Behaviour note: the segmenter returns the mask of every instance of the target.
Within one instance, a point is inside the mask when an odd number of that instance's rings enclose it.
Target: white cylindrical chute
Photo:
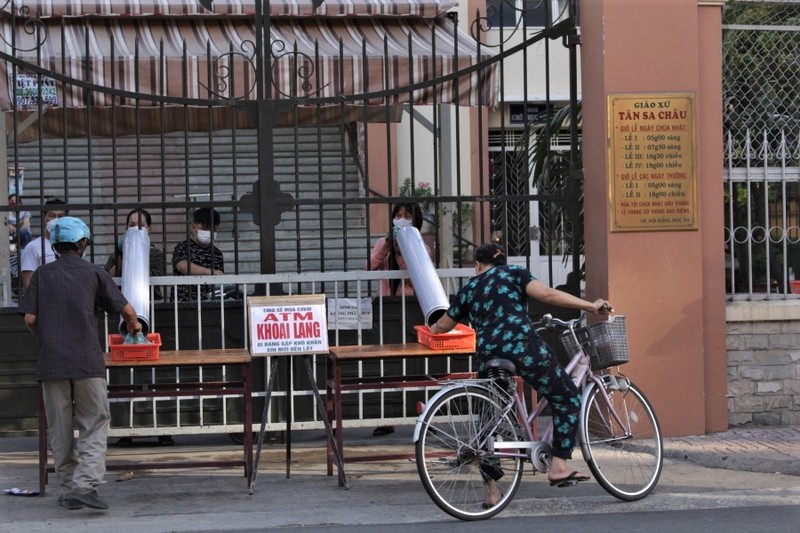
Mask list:
[[[145,335],[150,331],[150,305],[149,272],[150,238],[147,230],[136,227],[130,227],[126,232],[122,248],[123,267],[122,272],[122,293],[133,307],[142,326]],[[125,322],[121,321],[119,327],[120,331],[123,335],[128,331]]]
[[[449,306],[449,301],[426,248],[419,230],[412,226],[394,228],[394,234],[408,269],[418,301],[425,317],[426,325],[431,326],[445,313]]]

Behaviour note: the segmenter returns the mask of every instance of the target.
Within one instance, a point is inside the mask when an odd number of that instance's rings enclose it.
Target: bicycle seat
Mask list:
[[[516,376],[517,372],[515,364],[508,359],[496,358],[488,361],[485,365],[485,371],[489,377],[495,377],[502,374],[504,370],[512,376]]]

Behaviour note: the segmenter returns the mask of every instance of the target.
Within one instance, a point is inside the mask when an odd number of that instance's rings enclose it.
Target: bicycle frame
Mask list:
[[[538,425],[548,402],[547,398],[531,399],[534,406],[529,405],[521,378],[506,360],[492,360],[485,363],[487,378],[455,381],[445,386],[428,401],[414,428],[415,455],[418,473],[427,493],[443,511],[462,520],[488,519],[502,511],[514,497],[522,479],[525,461],[531,462],[534,474],[551,472],[555,431],[554,423]],[[540,327],[566,332],[559,337],[572,356],[564,369],[581,394],[580,413],[575,435],[583,457],[597,482],[611,495],[623,501],[635,501],[646,497],[656,485],[662,469],[663,445],[659,424],[651,405],[639,387],[618,371],[606,370],[616,362],[624,363],[628,360],[624,322],[613,331],[621,344],[615,346],[607,341],[609,324],[587,326],[584,318],[565,321],[545,315]],[[575,477],[549,481],[551,486],[567,486],[580,481]]]
[[[511,450],[528,449],[534,449],[540,442],[549,445],[552,441],[552,424],[548,426],[541,438],[536,438],[537,431],[533,426],[548,404],[546,398],[540,398],[535,407],[528,413],[526,404],[519,394],[514,396],[508,407],[515,409],[517,419],[525,422],[524,427],[529,441],[523,442],[505,442],[495,443],[493,447],[495,455],[512,457],[520,454],[508,453],[497,453],[498,450],[507,449]],[[593,375],[589,367],[589,357],[581,348],[572,358],[566,367],[566,371],[571,377],[573,382],[579,390],[584,391],[588,380],[602,385],[600,378]],[[532,458],[528,458],[535,464]]]
[[[493,427],[488,425],[485,433],[488,443],[477,443],[477,449],[485,449],[491,454],[498,457],[522,457],[528,459],[538,471],[546,472],[549,467],[538,460],[538,454],[544,446],[549,448],[552,441],[553,425],[548,426],[541,438],[537,438],[538,430],[534,429],[534,424],[549,402],[545,398],[541,398],[529,414],[521,390],[516,390],[516,384],[514,390],[498,412],[498,421],[514,408],[517,421],[525,421],[523,425],[526,435],[526,441],[505,441],[497,442],[491,441],[491,436],[499,422]],[[588,355],[577,340],[574,324],[568,328],[575,339],[579,349],[572,357],[565,369],[582,395],[582,403],[586,401],[593,387],[598,387],[603,400],[617,423],[622,427],[626,427],[613,405],[604,387],[604,381],[619,379],[611,374],[596,375],[592,372]],[[433,405],[438,397],[455,388],[469,385],[482,387],[492,394],[496,394],[495,386],[487,379],[476,379],[472,380],[462,380],[444,387],[429,400],[428,404]],[[412,442],[418,441],[421,425],[419,421],[415,427]],[[523,454],[519,450],[529,450]],[[424,411],[420,416],[420,422],[423,417]]]

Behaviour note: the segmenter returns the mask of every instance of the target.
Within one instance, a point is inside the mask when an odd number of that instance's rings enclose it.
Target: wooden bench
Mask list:
[[[432,350],[421,344],[415,343],[401,344],[342,346],[331,347],[327,356],[326,385],[326,409],[329,423],[334,429],[334,436],[328,435],[327,458],[327,471],[329,476],[333,474],[333,438],[335,438],[337,447],[344,461],[344,447],[342,394],[346,391],[436,386],[443,380],[456,379],[470,377],[474,374],[467,372],[442,372],[417,375],[363,376],[343,377],[342,368],[347,364],[376,360],[435,358],[463,355],[474,355],[473,349]],[[372,459],[383,459],[387,458],[382,456]],[[359,460],[351,457],[350,461]]]
[[[200,350],[161,351],[157,361],[112,361],[110,355],[105,353],[106,368],[202,367],[207,366],[241,366],[243,379],[208,382],[196,381],[182,381],[178,383],[147,383],[113,384],[108,385],[108,397],[125,399],[209,395],[241,395],[243,399],[243,418],[246,429],[252,419],[252,382],[251,357],[246,349],[210,349]],[[242,459],[230,460],[205,460],[127,463],[123,464],[111,462],[107,466],[107,470],[121,470],[125,471],[157,469],[242,466],[249,487],[251,479],[253,464],[253,452],[252,431],[245,429],[244,434]],[[48,472],[52,472],[53,468],[47,466],[47,424],[40,385],[39,392],[39,487],[42,496],[45,492]]]

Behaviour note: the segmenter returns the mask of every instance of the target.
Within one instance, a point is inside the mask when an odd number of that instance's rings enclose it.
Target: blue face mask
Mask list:
[[[396,218],[394,219],[393,220],[393,226],[397,228],[405,228],[410,227],[413,225],[411,220],[404,218]]]

